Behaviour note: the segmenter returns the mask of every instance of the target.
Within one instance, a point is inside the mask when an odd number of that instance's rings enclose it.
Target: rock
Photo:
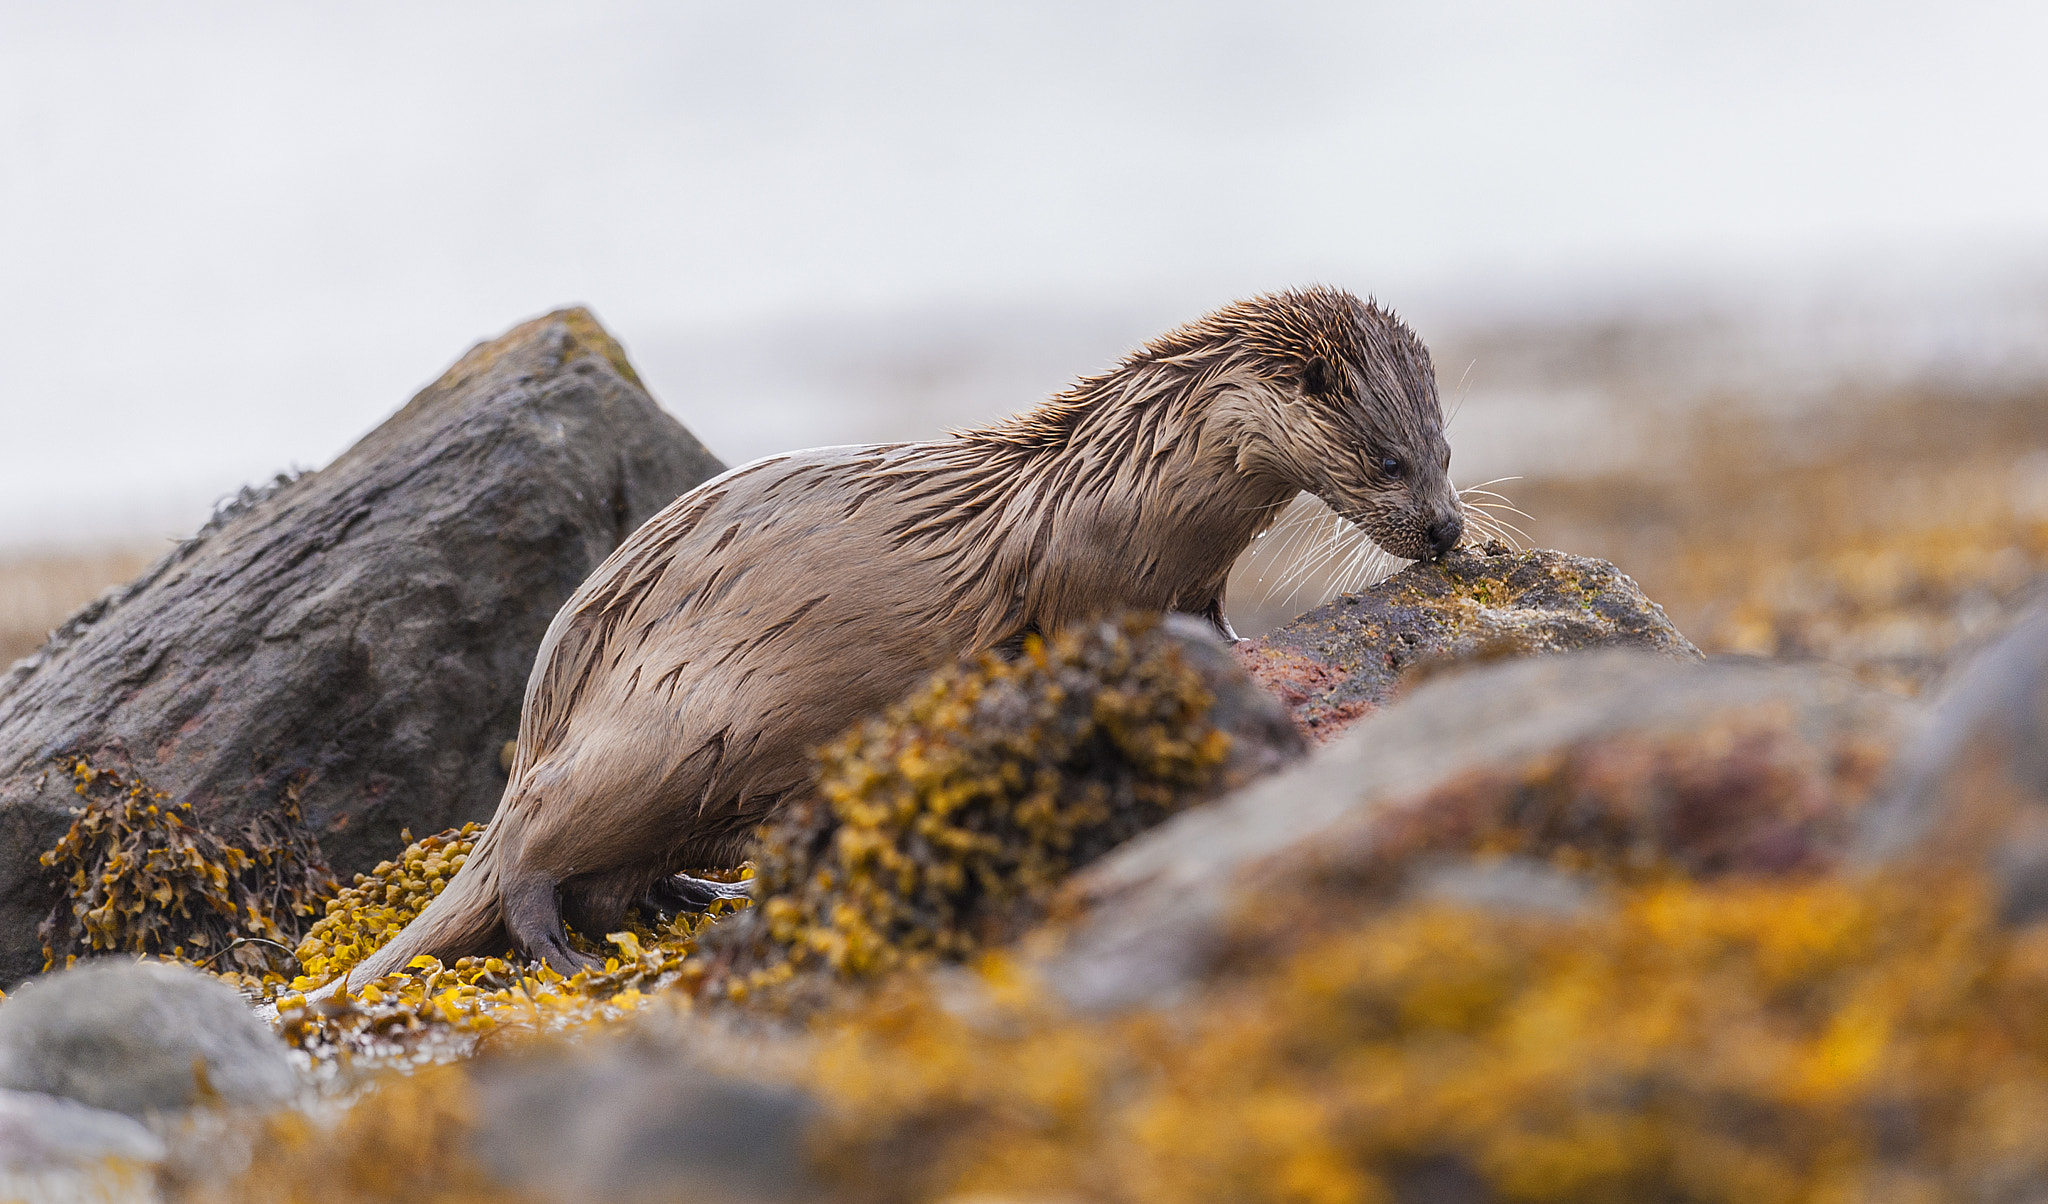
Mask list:
[[[715,1200],[736,1204],[815,1198],[820,1194],[806,1172],[806,1128],[818,1109],[809,1097],[793,1089],[722,1074],[670,1040],[651,1036],[645,1023],[629,1037],[573,1045],[555,1044],[529,1054],[479,1061],[470,1079],[478,1122],[471,1149],[485,1170],[526,1197],[567,1202],[593,1200],[642,1201]]]
[[[1236,909],[1287,889],[1313,895],[1321,882],[1341,892],[1393,888],[1430,859],[1490,851],[1541,856],[1567,846],[1595,847],[1613,861],[1696,872],[1764,872],[1829,863],[1847,850],[1854,808],[1872,791],[1912,705],[1825,667],[1731,660],[1695,664],[1643,652],[1606,651],[1495,664],[1429,681],[1295,768],[1174,818],[1075,876],[1067,896],[1083,912],[1044,974],[1077,1007],[1108,1008],[1168,1000],[1195,983],[1223,949]],[[1475,892],[1530,887],[1498,878],[1465,884]]]
[[[1486,551],[1459,549],[1438,562],[1420,562],[1360,593],[1345,595],[1262,637],[1241,641],[1234,650],[1249,672],[1287,704],[1305,735],[1323,743],[1392,699],[1405,676],[1436,663],[1605,647],[1639,648],[1679,659],[1698,660],[1701,654],[1630,579],[1607,562],[1543,549],[1514,553],[1495,543]]]
[[[284,1046],[251,1011],[233,988],[202,972],[173,964],[110,959],[41,977],[17,989],[0,1007],[0,1089],[65,1097],[89,1106],[140,1117],[205,1104],[233,1106],[274,1104],[290,1096],[299,1086]]]
[[[499,749],[514,734],[530,664],[550,618],[578,583],[642,520],[722,466],[647,395],[620,349],[585,310],[569,309],[537,319],[475,349],[325,469],[248,491],[135,582],[106,593],[0,680],[0,981],[12,981],[41,967],[34,926],[57,898],[35,860],[65,832],[76,797],[59,759],[77,757],[145,780],[224,835],[273,810],[292,788],[329,861],[346,875],[400,849],[402,828],[428,833],[490,815],[504,784]]]
[[[1442,901],[1521,916],[1536,915],[1571,917],[1592,908],[1597,899],[1586,881],[1528,856],[1497,859],[1419,866],[1406,894],[1413,898]]]
[[[1275,700],[1244,676],[1208,623],[1184,616],[1132,616],[1077,626],[1010,660],[994,657],[936,674],[896,706],[819,751],[818,795],[787,807],[762,829],[753,884],[758,906],[715,927],[702,942],[719,969],[706,990],[736,999],[759,999],[765,989],[780,1006],[808,1006],[825,979],[865,979],[931,959],[963,959],[1033,923],[1068,874],[1186,807],[1271,774],[1303,755],[1306,747]]]
[[[0,1169],[13,1173],[92,1169],[109,1160],[144,1165],[160,1162],[165,1156],[165,1143],[138,1120],[122,1113],[91,1107],[68,1098],[29,1092],[0,1089]]]
[[[2016,924],[2048,916],[2048,608],[2023,615],[2005,635],[1986,646],[1959,668],[1900,755],[1881,802],[1869,809],[1859,835],[1858,854],[1867,862],[1879,864],[1907,857],[1961,858],[1984,863],[1998,881],[2006,919]]]

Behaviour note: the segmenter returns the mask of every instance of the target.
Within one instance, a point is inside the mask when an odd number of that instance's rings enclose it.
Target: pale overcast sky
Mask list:
[[[550,3],[0,3],[0,545],[187,522],[194,506],[280,466],[322,464],[478,338],[563,302],[586,301],[635,349],[708,329],[756,330],[796,318],[985,306],[1194,313],[1232,295],[1320,279],[1442,314],[1671,281],[1781,279],[1789,272],[1979,271],[2048,260],[2048,8],[2032,3],[1617,2],[1369,4]],[[717,399],[675,397],[656,373],[653,388],[682,418]]]

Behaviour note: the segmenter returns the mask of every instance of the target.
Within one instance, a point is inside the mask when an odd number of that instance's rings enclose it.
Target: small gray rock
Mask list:
[[[294,1093],[298,1082],[284,1046],[226,984],[201,972],[172,964],[108,959],[31,980],[0,1004],[0,1088],[66,1097],[97,1108],[139,1116],[205,1104],[258,1105],[277,1102]]]

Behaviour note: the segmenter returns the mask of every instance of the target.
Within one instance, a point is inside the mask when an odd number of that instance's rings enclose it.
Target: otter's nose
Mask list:
[[[1442,556],[1458,545],[1463,533],[1462,516],[1451,514],[1436,519],[1427,526],[1426,533],[1433,558]]]

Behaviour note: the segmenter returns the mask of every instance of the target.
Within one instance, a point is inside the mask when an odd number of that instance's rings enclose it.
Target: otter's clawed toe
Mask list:
[[[749,882],[726,883],[676,874],[659,880],[649,888],[643,899],[643,905],[665,918],[679,913],[700,914],[709,910],[719,901],[730,901],[749,898]]]
[[[535,941],[524,950],[535,962],[543,962],[562,975],[571,976],[582,970],[599,970],[603,968],[602,960],[578,951],[569,942],[565,931],[556,936]]]

